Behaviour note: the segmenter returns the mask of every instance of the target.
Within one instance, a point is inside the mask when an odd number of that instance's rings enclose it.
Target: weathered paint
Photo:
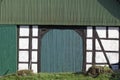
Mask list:
[[[0,24],[27,24],[49,25],[51,24],[56,25],[90,25],[94,26],[98,25],[111,26],[120,26],[120,5],[116,0],[2,0],[2,2],[0,4]]]
[[[54,29],[45,34],[43,38],[42,37],[41,53],[41,72],[77,72],[82,71],[83,55],[83,45],[82,41],[83,43],[81,36],[76,33],[75,31],[71,30],[58,30]]]
[[[17,46],[16,42],[17,38],[17,32],[16,31],[17,27],[14,25],[0,25],[0,75],[7,74],[5,73],[9,74],[7,73],[12,73],[16,72],[17,68]]]

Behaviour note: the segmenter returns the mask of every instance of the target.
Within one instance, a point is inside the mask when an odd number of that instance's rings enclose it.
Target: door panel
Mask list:
[[[17,47],[16,49],[17,45],[16,46],[17,42],[17,35],[16,37],[17,31],[16,33],[17,26],[13,25],[0,25],[0,76],[9,74],[14,73],[15,73],[17,69],[17,64],[16,66],[17,62],[17,57],[16,59],[17,53],[16,55],[17,51]]]
[[[42,39],[41,48],[41,72],[77,72],[82,70],[83,54],[83,42],[81,36],[73,30],[65,30],[53,29],[46,33]]]

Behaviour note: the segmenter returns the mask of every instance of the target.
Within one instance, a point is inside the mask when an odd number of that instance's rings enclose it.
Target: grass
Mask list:
[[[22,70],[18,71],[14,74],[11,74],[3,76],[0,77],[0,80],[120,80],[120,70],[114,71],[114,72],[112,71],[111,73],[111,69],[107,67],[101,67],[97,66],[97,67],[94,66],[90,68],[89,69],[86,73],[87,74],[79,73],[80,72],[76,73],[40,73],[36,74],[34,73],[30,70]],[[97,77],[96,75],[97,73]]]
[[[108,73],[107,76],[103,75],[101,75],[96,78],[94,78],[90,76],[86,76],[82,74],[77,74],[67,73],[63,73],[59,74],[61,73],[57,74],[49,74],[41,73],[41,80],[109,80]]]
[[[37,74],[34,74],[30,76],[19,76],[16,74],[7,75],[0,78],[0,80],[120,80],[120,77],[117,76],[120,76],[118,73],[114,74],[114,78],[110,76],[112,75],[110,74],[104,74],[97,76],[99,77],[94,78],[90,76],[88,76],[81,74],[66,73],[50,73],[52,74],[48,73],[41,73]]]

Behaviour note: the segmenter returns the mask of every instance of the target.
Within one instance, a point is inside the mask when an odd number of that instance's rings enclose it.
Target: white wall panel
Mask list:
[[[32,36],[38,36],[38,26],[33,26],[32,31]]]
[[[95,65],[98,66],[109,67],[109,66],[105,64],[106,65],[99,65],[101,64],[97,65],[99,64]]]
[[[22,62],[28,62],[28,51],[19,51],[19,61]]]
[[[32,49],[37,49],[38,47],[38,39],[33,38],[32,41]]]
[[[96,27],[96,31],[97,31],[99,37],[102,38],[106,38],[106,27]]]
[[[19,64],[19,65],[18,69],[21,70],[27,69],[28,71],[28,64]]]
[[[88,62],[92,62],[92,52],[87,52],[86,56],[87,54],[86,61]]]
[[[101,40],[102,42],[102,44],[105,50],[114,51],[118,51],[119,47],[119,42],[116,40]]]
[[[87,50],[92,50],[93,44],[92,43],[92,39],[87,39]]]
[[[32,64],[32,69],[34,73],[37,73],[37,64]]]
[[[37,51],[32,51],[32,62],[37,62]]]
[[[29,26],[20,26],[20,36],[29,36]]]
[[[97,39],[95,40],[96,46],[95,44],[96,50],[101,50],[100,44],[99,43]]]
[[[110,38],[119,38],[119,28],[113,27],[109,27],[108,36]]]
[[[92,27],[87,27],[87,37],[92,37],[93,33]]]
[[[88,71],[88,69],[93,65],[87,64],[86,67],[86,71]]]
[[[119,53],[107,53],[107,56],[111,64],[116,63],[120,62],[119,61]]]
[[[96,63],[107,63],[107,62],[103,53],[104,52],[96,52]]]
[[[28,49],[29,45],[29,39],[27,38],[19,38],[19,49]]]

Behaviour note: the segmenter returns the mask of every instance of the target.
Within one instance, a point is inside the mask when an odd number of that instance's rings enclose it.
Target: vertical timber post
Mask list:
[[[95,64],[95,53],[96,55],[95,50],[95,37],[96,39],[95,35],[96,37],[95,31],[95,29],[96,31],[95,26],[93,26],[93,43],[92,41],[93,45],[93,50],[92,63],[93,67]]]
[[[87,32],[87,26],[85,29],[84,27],[84,31],[83,36],[84,34],[83,39],[83,72],[87,71],[86,70],[86,47],[87,43],[86,45]]]
[[[32,26],[30,24],[29,31],[29,56],[28,69],[31,70],[32,69],[31,66],[32,66],[31,62],[32,56],[31,58],[32,52]]]
[[[41,29],[39,25],[38,28],[38,72],[41,72]]]
[[[119,28],[119,70],[120,68],[120,26]]]

